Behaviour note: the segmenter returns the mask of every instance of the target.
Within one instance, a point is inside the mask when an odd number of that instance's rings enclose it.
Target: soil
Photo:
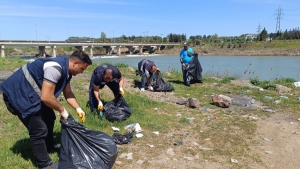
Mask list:
[[[202,169],[231,168],[248,168],[263,169],[267,168],[282,169],[288,169],[299,168],[300,164],[300,157],[298,153],[300,146],[300,139],[299,122],[288,116],[279,112],[270,114],[270,117],[264,118],[257,118],[256,122],[258,126],[257,130],[252,139],[258,144],[250,146],[250,154],[255,154],[261,161],[256,163],[253,159],[247,158],[247,154],[243,157],[236,157],[233,159],[238,159],[237,164],[223,157],[218,156],[213,160],[205,160],[198,151],[210,151],[214,148],[201,145],[199,139],[201,139],[201,133],[193,129],[197,124],[193,123],[189,126],[185,128],[173,130],[167,133],[161,133],[158,135],[147,133],[145,137],[151,137],[151,143],[146,139],[136,139],[131,144],[118,146],[120,151],[114,167],[115,169],[148,168],[154,169],[167,168],[181,169],[188,168]],[[178,107],[178,113],[182,110],[189,111],[184,106],[176,104],[178,97],[174,96],[174,92],[155,92],[147,91],[141,92],[138,87],[133,86],[133,79],[125,79],[125,92],[135,93],[140,92],[149,98],[158,101],[164,102]],[[230,107],[227,111],[234,111],[244,107],[243,100],[249,100],[250,98],[243,96],[230,96],[238,101]],[[231,84],[242,86],[252,86],[248,80],[234,80]],[[258,109],[262,109],[262,103],[256,101],[251,108]],[[195,153],[192,157],[184,152],[194,150]],[[215,110],[207,110],[207,115],[211,115]],[[163,113],[165,114],[163,110],[158,110],[154,108],[158,114]],[[166,115],[173,116],[178,116],[177,112]],[[182,144],[174,145],[177,140],[182,141]],[[207,139],[207,146],[211,140]],[[200,85],[211,85],[204,83]],[[240,118],[247,118],[242,116]],[[156,147],[151,148],[152,145]],[[107,87],[105,90],[109,90]]]

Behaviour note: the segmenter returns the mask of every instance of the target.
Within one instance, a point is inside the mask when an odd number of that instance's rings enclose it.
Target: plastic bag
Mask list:
[[[133,133],[131,132],[128,133],[123,135],[118,133],[114,133],[112,136],[116,144],[125,144],[130,143],[133,137]]]
[[[172,85],[166,82],[162,79],[161,73],[160,71],[156,71],[154,75],[154,83],[153,87],[154,91],[173,91],[174,89]]]
[[[115,143],[113,138],[105,133],[95,130],[91,130],[84,126],[76,122],[70,114],[67,120],[61,118],[60,121],[62,127],[61,132],[61,142],[60,155],[58,167],[60,169],[96,169],[111,169],[117,157],[118,149]]]
[[[129,106],[121,95],[118,95],[116,98],[106,104],[105,103],[104,110],[103,114],[108,121],[112,122],[117,121],[121,121],[125,120],[131,116],[131,110]]]
[[[198,81],[202,81],[202,72],[203,70],[198,58],[198,54],[195,54],[189,64],[187,70],[189,74],[193,77],[193,80]]]

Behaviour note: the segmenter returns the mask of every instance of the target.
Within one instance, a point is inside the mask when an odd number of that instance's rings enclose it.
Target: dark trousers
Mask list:
[[[182,71],[184,84],[190,84],[191,77],[187,70],[182,66]]]
[[[30,143],[32,148],[33,154],[35,158],[39,168],[45,167],[52,163],[47,151],[47,147],[50,148],[54,145],[53,133],[54,123],[56,118],[53,110],[45,105],[43,103],[41,107],[42,107],[40,111],[23,119],[18,111],[14,106],[10,103],[5,95],[3,95],[3,98],[8,110],[12,113],[17,115],[22,122],[26,127],[29,133],[30,139]]]

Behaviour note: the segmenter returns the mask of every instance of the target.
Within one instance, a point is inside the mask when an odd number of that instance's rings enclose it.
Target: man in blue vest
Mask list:
[[[124,93],[123,87],[124,83],[124,80],[121,73],[117,67],[107,64],[103,64],[105,65],[101,65],[94,69],[90,82],[89,93],[89,103],[91,111],[93,111],[97,108],[99,110],[103,110],[103,104],[100,98],[99,89],[102,89],[106,84],[113,92],[115,99],[120,93],[123,97]]]
[[[77,50],[69,57],[45,58],[37,59],[33,62],[26,64],[12,75],[0,84],[0,88],[3,92],[3,99],[9,111],[13,114],[17,116],[26,127],[29,133],[32,150],[38,166],[38,168],[53,168],[57,167],[57,164],[53,163],[48,154],[48,151],[53,150],[54,146],[58,146],[55,141],[53,135],[53,128],[56,117],[54,111],[55,110],[59,112],[62,118],[67,119],[69,115],[65,108],[57,101],[57,97],[63,92],[67,102],[75,109],[82,122],[85,122],[85,114],[79,105],[71,89],[70,82],[71,78],[84,71],[92,62],[88,55],[83,50]]]
[[[141,91],[145,91],[145,83],[147,83],[148,89],[151,91],[153,91],[153,88],[151,84],[153,79],[153,74],[156,70],[160,71],[159,68],[157,68],[156,64],[152,61],[151,60],[143,59],[138,64],[138,70],[136,72],[137,75],[141,75],[142,76],[141,81]]]
[[[180,52],[180,60],[182,67],[183,78],[184,84],[185,85],[189,87],[190,85],[191,76],[189,75],[188,70],[187,72],[188,66],[189,64],[192,59],[192,57],[194,53],[193,49],[189,47],[188,48],[188,44],[186,41],[183,46],[184,46],[182,50]]]

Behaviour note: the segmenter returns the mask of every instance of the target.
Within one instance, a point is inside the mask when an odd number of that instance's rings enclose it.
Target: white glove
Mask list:
[[[99,101],[98,106],[98,110],[103,110],[103,105],[102,101]]]
[[[64,111],[60,113],[61,117],[64,117],[62,118],[67,119],[69,115],[69,114],[64,107]]]
[[[76,112],[79,117],[81,118],[81,122],[84,123],[85,121],[85,114],[81,108],[76,108]]]
[[[123,89],[123,88],[118,89],[120,90],[120,93],[123,97],[125,93]]]
[[[151,92],[152,91],[154,90],[152,86],[148,86],[148,88]]]

